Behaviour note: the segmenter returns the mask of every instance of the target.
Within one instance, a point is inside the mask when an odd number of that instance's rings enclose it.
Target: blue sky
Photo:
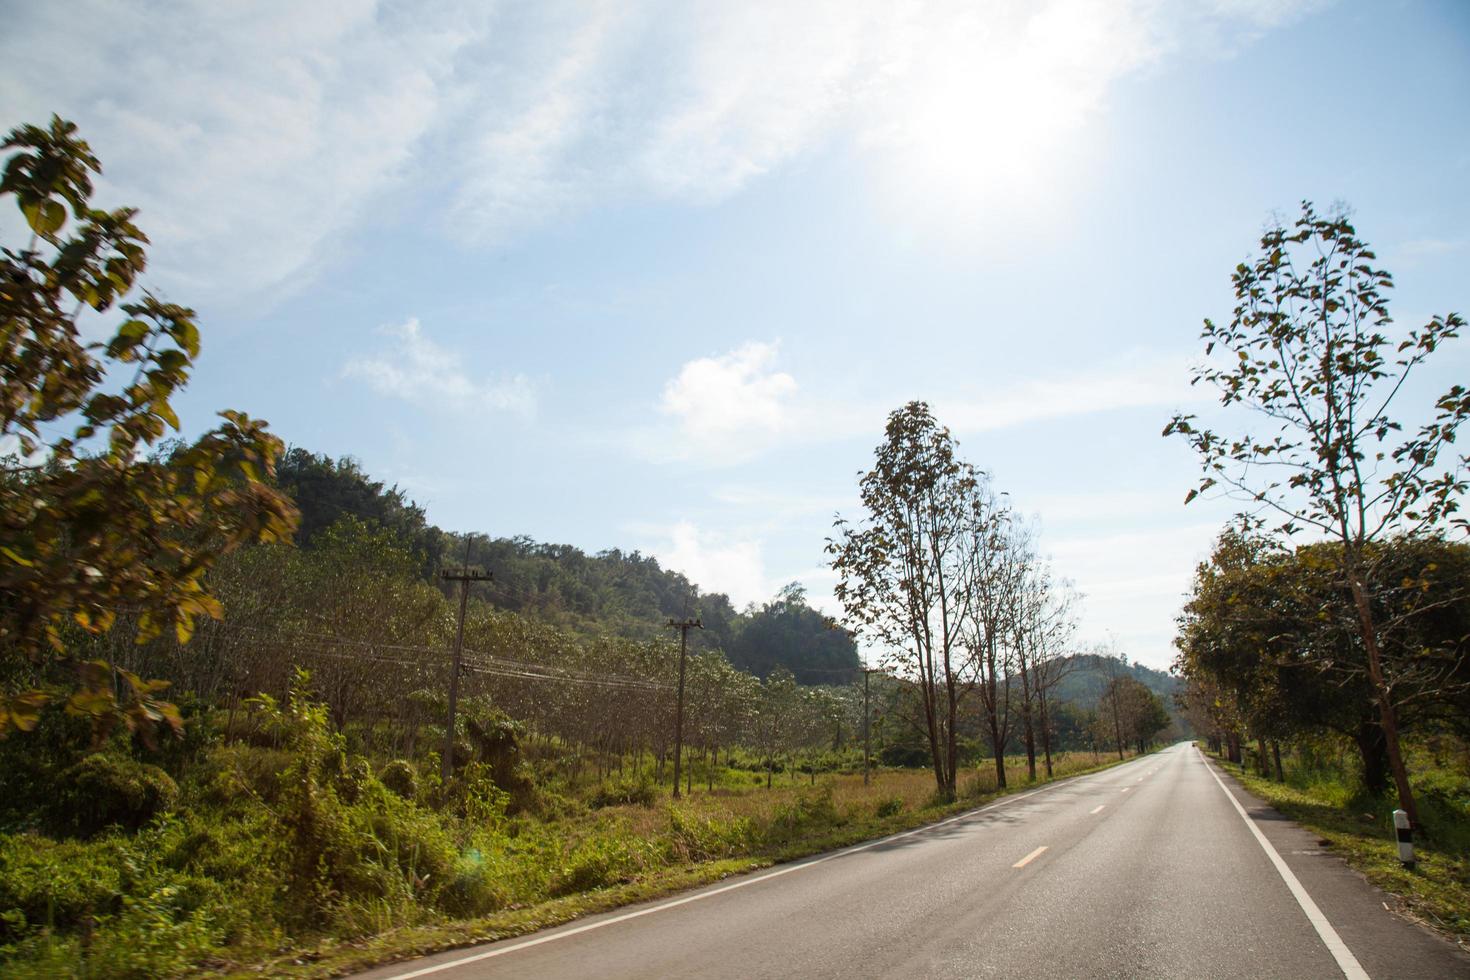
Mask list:
[[[1187,446],[1158,437],[1173,410],[1210,411],[1187,382],[1202,317],[1229,318],[1231,268],[1247,256],[1270,214],[1292,215],[1299,200],[1345,201],[1398,284],[1394,313],[1403,326],[1470,304],[1470,6],[1457,2],[1273,2],[721,3],[7,4],[0,54],[0,125],[69,116],[104,162],[103,201],[135,204],[153,241],[151,285],[201,311],[205,350],[181,413],[194,431],[227,406],[265,417],[287,442],[359,459],[367,470],[408,490],[442,527],[652,553],[743,605],[798,579],[833,612],[822,549],[834,512],[855,513],[857,472],[869,464],[888,410],[922,397],[1020,510],[1039,516],[1042,548],[1084,594],[1081,634],[1160,668],[1170,662],[1173,622],[1193,569],[1233,504],[1180,505],[1197,472]],[[1466,344],[1445,349],[1410,396],[1420,399],[1468,375]]]

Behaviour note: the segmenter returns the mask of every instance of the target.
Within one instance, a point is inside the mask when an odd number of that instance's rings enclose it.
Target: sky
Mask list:
[[[225,407],[263,417],[288,444],[358,460],[369,473],[403,489],[443,528],[648,553],[743,607],[797,580],[821,609],[837,613],[823,547],[835,515],[860,516],[856,489],[892,409],[922,398],[1019,512],[1036,518],[1041,552],[1082,594],[1078,636],[1160,669],[1171,663],[1174,624],[1196,566],[1237,505],[1219,498],[1181,505],[1199,470],[1188,445],[1159,435],[1176,410],[1233,425],[1189,379],[1203,317],[1230,318],[1230,275],[1274,216],[1292,217],[1300,201],[1343,202],[1396,281],[1393,315],[1405,329],[1470,301],[1470,5],[1454,0],[1046,0],[946,3],[458,2],[0,3],[0,127],[69,117],[104,164],[99,202],[134,205],[152,242],[148,286],[199,311],[204,351],[179,409],[188,433],[202,432]],[[1405,397],[1422,402],[1470,373],[1470,341],[1443,349]]]

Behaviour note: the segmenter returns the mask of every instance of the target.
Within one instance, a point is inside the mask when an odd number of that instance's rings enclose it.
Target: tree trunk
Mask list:
[[[1350,570],[1351,588],[1359,619],[1361,632],[1368,658],[1369,674],[1378,702],[1378,707],[1389,765],[1396,785],[1400,806],[1406,813],[1412,826],[1419,826],[1417,809],[1400,748],[1396,715],[1383,671],[1375,626],[1360,572],[1355,567]]]
[[[1033,695],[1031,691],[1029,673],[1023,665],[1021,671],[1022,689],[1022,710],[1023,730],[1022,735],[1027,758],[1028,778],[1029,782],[1035,782],[1037,777],[1036,756],[1036,739],[1033,724],[1031,707]]]
[[[1363,785],[1366,791],[1375,796],[1383,794],[1389,787],[1387,752],[1381,726],[1371,719],[1364,719],[1360,723],[1354,737],[1361,756]]]
[[[1281,783],[1285,782],[1279,742],[1273,740],[1271,745],[1277,781]]]
[[[1053,771],[1047,700],[1044,694],[1038,700],[1040,719],[1041,738],[1046,776],[1049,779],[1053,778]]]
[[[1006,776],[1004,754],[1005,747],[1002,743],[997,720],[992,712],[989,722],[997,784],[997,790],[1006,789]]]

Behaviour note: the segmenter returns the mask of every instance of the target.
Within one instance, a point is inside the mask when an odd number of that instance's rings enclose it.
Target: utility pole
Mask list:
[[[469,584],[473,582],[493,580],[493,573],[470,569],[466,567],[459,572],[441,571],[441,578],[447,582],[457,582],[461,585],[456,636],[453,651],[453,662],[448,694],[448,714],[444,748],[442,756],[441,777],[446,782],[451,778],[453,765],[453,754],[459,679],[464,626]]]
[[[673,799],[680,799],[680,778],[686,668],[687,642],[688,631],[693,628],[703,629],[701,619],[686,619],[679,621],[670,619],[666,626],[680,630],[681,637],[676,716],[676,733],[674,761]]]

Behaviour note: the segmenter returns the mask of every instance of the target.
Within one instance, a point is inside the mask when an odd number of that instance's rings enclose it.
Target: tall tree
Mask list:
[[[1382,628],[1373,616],[1373,600],[1380,583],[1368,546],[1388,535],[1412,535],[1447,527],[1468,528],[1456,512],[1467,487],[1467,458],[1451,451],[1457,430],[1470,411],[1470,392],[1457,383],[1435,401],[1426,421],[1406,436],[1396,400],[1413,371],[1464,327],[1459,314],[1436,315],[1425,325],[1391,341],[1387,296],[1392,276],[1372,265],[1376,258],[1343,215],[1321,216],[1306,202],[1291,228],[1278,224],[1264,232],[1256,259],[1238,266],[1232,277],[1237,304],[1228,326],[1205,320],[1206,356],[1219,349],[1223,362],[1198,367],[1193,377],[1217,387],[1222,405],[1251,408],[1267,420],[1264,434],[1221,435],[1199,424],[1194,415],[1176,415],[1163,431],[1186,438],[1200,456],[1205,476],[1185,501],[1218,486],[1272,514],[1275,529],[1288,537],[1306,529],[1341,543],[1339,572],[1352,595],[1373,696],[1401,806],[1417,823],[1417,811],[1402,754],[1392,694],[1382,667]]]
[[[965,685],[962,633],[969,614],[968,543],[975,524],[979,474],[956,456],[956,445],[948,430],[939,425],[925,403],[915,401],[890,414],[883,442],[877,447],[875,466],[860,477],[860,495],[866,514],[856,525],[839,516],[827,548],[840,579],[835,591],[851,626],[875,639],[887,650],[886,657],[916,682],[920,695],[923,721],[939,796],[952,799],[956,791],[958,705]]]
[[[145,293],[136,302],[124,302],[144,267],[146,238],[133,222],[134,209],[104,211],[91,207],[92,177],[101,167],[72,123],[54,117],[49,127],[20,126],[2,144],[11,154],[0,178],[0,196],[13,196],[31,232],[24,248],[4,247],[0,283],[0,611],[0,641],[8,658],[25,657],[42,666],[65,656],[70,636],[110,631],[121,609],[135,613],[139,639],[146,641],[168,628],[187,641],[197,617],[222,615],[204,577],[218,557],[247,542],[288,537],[296,522],[296,510],[269,484],[280,443],[262,423],[237,412],[222,412],[223,423],[194,442],[161,450],[167,432],[181,428],[170,399],[186,385],[200,342],[193,311]],[[82,667],[82,684],[68,698],[68,709],[91,716],[101,730],[122,721],[148,735],[160,721],[178,727],[177,713],[157,696],[164,686],[95,662]],[[54,693],[36,687],[0,702],[0,731],[34,726],[39,709]],[[125,317],[105,343],[87,341],[78,320],[86,310],[103,314],[118,304]]]

